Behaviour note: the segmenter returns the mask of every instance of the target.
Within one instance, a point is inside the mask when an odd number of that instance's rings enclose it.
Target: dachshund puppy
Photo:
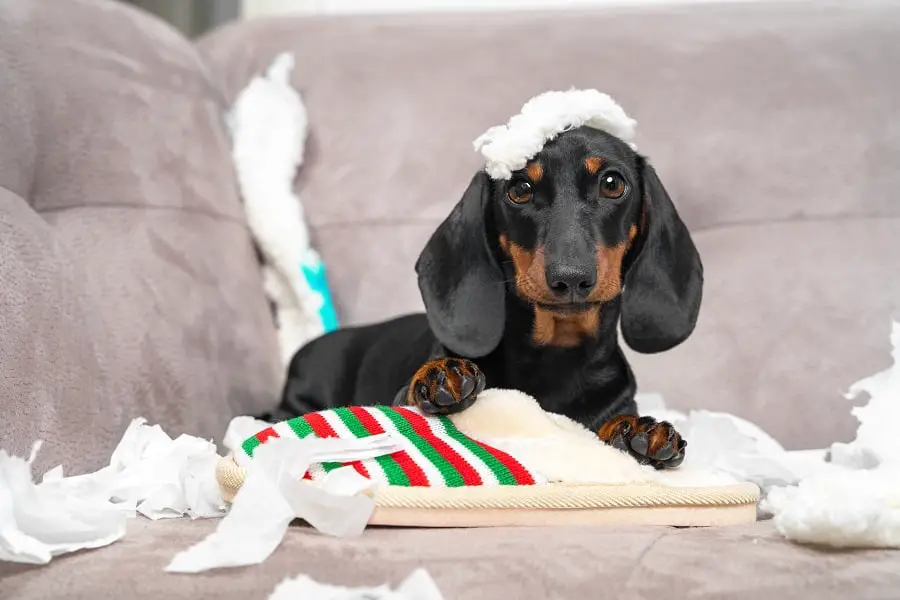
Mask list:
[[[452,414],[471,406],[485,386],[517,389],[534,396],[545,410],[566,415],[598,433],[602,440],[659,469],[679,466],[687,444],[670,424],[636,414],[634,375],[620,347],[616,328],[620,323],[624,343],[639,353],[659,353],[680,344],[693,332],[701,302],[704,269],[694,243],[652,166],[619,138],[594,128],[580,127],[559,134],[508,180],[493,181],[483,170],[475,174],[459,202],[429,240],[415,265],[426,314],[407,315],[377,324],[342,329],[320,337],[298,351],[292,361],[279,408],[261,418],[274,421],[337,406],[400,403],[418,406],[426,413]]]

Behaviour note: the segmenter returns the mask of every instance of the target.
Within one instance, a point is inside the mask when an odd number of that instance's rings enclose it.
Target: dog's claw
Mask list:
[[[672,443],[668,442],[652,456],[653,459],[661,461],[666,461],[674,457],[675,453],[675,449]]]
[[[424,412],[430,414],[451,414],[463,410],[472,404],[485,386],[485,377],[475,364],[468,360],[451,358],[431,361],[418,370],[410,385],[409,404],[417,406]]]
[[[615,435],[609,442],[610,445],[619,450],[627,452],[628,448],[624,438],[621,433]]]
[[[664,465],[667,468],[675,468],[681,465],[686,454],[682,451],[676,455],[666,461]]]
[[[452,393],[442,386],[439,386],[434,393],[433,402],[437,405],[443,407],[449,406],[459,401],[454,397]]]
[[[476,378],[471,377],[467,375],[460,373],[460,392],[462,397],[465,398],[469,397],[475,389],[476,385]]]
[[[635,435],[631,438],[630,445],[631,449],[640,455],[647,455],[649,448],[649,440],[647,434],[642,432]]]

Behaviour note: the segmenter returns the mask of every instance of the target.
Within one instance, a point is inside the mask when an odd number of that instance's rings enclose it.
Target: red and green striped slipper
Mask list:
[[[402,448],[390,454],[353,462],[313,464],[303,477],[315,484],[336,468],[350,467],[378,484],[374,490],[375,508],[368,524],[414,527],[477,527],[542,525],[655,524],[659,525],[704,526],[754,522],[759,490],[754,484],[666,485],[650,474],[642,480],[601,483],[568,482],[549,472],[544,475],[535,468],[539,445],[516,457],[476,438],[470,419],[464,434],[454,423],[454,417],[428,416],[411,407],[376,406],[339,408],[310,414],[271,425],[245,440],[235,456],[223,456],[216,466],[216,478],[224,499],[230,502],[244,483],[248,464],[257,448],[278,437],[359,439],[387,433]],[[479,402],[482,410],[491,406],[506,406],[513,421],[531,410],[533,426],[535,413],[541,410],[536,401],[505,390],[486,390]],[[553,429],[557,443],[572,443],[573,453],[585,448],[574,441],[584,439],[577,430],[564,428]],[[604,454],[618,452],[595,439],[602,454],[591,454],[591,460],[602,460]],[[574,454],[570,460],[583,461],[583,454]],[[549,420],[542,426],[556,428]],[[493,412],[491,419],[503,413]]]
[[[451,488],[469,486],[518,486],[545,483],[545,479],[505,452],[465,435],[445,416],[425,416],[418,408],[387,406],[362,407],[353,405],[309,414],[278,423],[259,432],[242,443],[242,451],[251,459],[255,449],[273,438],[293,436],[299,438],[361,438],[388,433],[403,446],[402,450],[375,458],[344,463],[333,462],[313,464],[304,479],[321,480],[329,471],[348,465],[365,477],[384,485],[407,487]]]

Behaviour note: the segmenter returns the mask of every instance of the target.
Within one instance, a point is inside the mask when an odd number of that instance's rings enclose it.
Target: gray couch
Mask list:
[[[660,356],[632,356],[643,391],[661,392],[672,407],[722,409],[753,420],[790,448],[815,448],[852,438],[854,422],[842,393],[850,383],[889,364],[888,325],[900,302],[900,89],[895,76],[900,59],[900,5],[895,2],[784,2],[542,13],[281,19],[233,24],[192,45],[164,24],[125,6],[98,0],[0,0],[0,447],[24,455],[37,437],[46,440],[35,471],[62,463],[71,474],[102,467],[130,418],[142,415],[174,435],[185,432],[219,440],[229,418],[275,405],[282,379],[275,334],[231,165],[223,112],[241,87],[280,51],[296,52],[295,82],[308,105],[312,131],[307,163],[299,179],[315,241],[325,257],[343,324],[361,323],[421,308],[411,266],[425,238],[458,198],[478,163],[470,142],[487,127],[503,121],[536,91],[573,86],[596,87],[613,94],[639,122],[639,148],[652,159],[692,230],[707,267],[705,300],[697,333],[680,348]],[[161,569],[176,552],[207,534],[215,522],[134,520],[126,539],[107,548],[59,558],[45,568],[0,564],[0,598],[264,598],[281,578],[302,572],[343,585],[397,582],[416,566],[426,566],[449,598],[895,598],[900,585],[897,555],[887,552],[836,553],[790,545],[767,522],[725,529],[612,528],[451,531],[374,529],[354,541],[328,539],[298,527],[264,565],[196,576],[164,575]]]

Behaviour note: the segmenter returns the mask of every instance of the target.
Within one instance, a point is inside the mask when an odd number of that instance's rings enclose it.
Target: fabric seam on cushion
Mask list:
[[[627,590],[634,580],[637,574],[641,572],[645,567],[644,562],[652,550],[657,546],[660,541],[669,536],[669,531],[663,531],[648,544],[640,553],[634,562],[629,574],[624,583],[623,589]]]
[[[687,227],[692,235],[703,233],[712,233],[727,229],[748,228],[761,226],[791,224],[824,223],[842,221],[870,221],[883,219],[896,220],[900,219],[900,215],[891,215],[885,214],[871,215],[837,214],[833,215],[791,217],[768,219],[747,219],[696,227]]]
[[[381,218],[365,219],[353,221],[334,221],[311,225],[312,229],[322,230],[334,228],[363,226],[366,227],[387,227],[404,226],[404,227],[428,225],[433,226],[441,222],[444,217],[436,217],[431,219],[397,219]]]
[[[0,190],[7,192],[11,195],[21,199],[31,206],[27,199],[17,192],[1,184],[0,185]]]
[[[777,219],[747,219],[688,228],[692,234],[707,233],[732,228],[745,228],[769,225],[803,223],[830,222],[846,220],[851,221],[864,221],[884,219],[900,219],[900,215],[866,215],[839,214],[833,215],[794,217],[789,217]],[[397,226],[410,227],[427,225],[431,226],[442,221],[443,217],[436,217],[432,219],[427,218],[419,219],[404,219],[376,218],[347,221],[333,221],[310,225],[312,229],[321,230],[348,227],[393,227]]]
[[[40,215],[64,212],[81,209],[122,209],[133,210],[166,211],[203,216],[219,221],[229,222],[243,226],[247,226],[244,219],[201,209],[180,207],[146,205],[126,204],[115,204],[99,203],[97,204],[87,204],[62,207],[56,207],[38,210],[35,211]]]

